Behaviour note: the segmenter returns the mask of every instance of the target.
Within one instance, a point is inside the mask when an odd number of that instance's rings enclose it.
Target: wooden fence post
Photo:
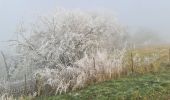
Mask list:
[[[133,53],[131,51],[131,68],[132,74],[134,71],[134,64],[133,57]]]
[[[27,81],[26,77],[27,78],[25,73],[25,88],[24,86],[25,90],[24,88],[25,95],[27,95]]]
[[[169,63],[170,61],[170,47],[169,50],[169,55],[168,53],[169,57]]]
[[[93,60],[94,66],[93,64],[94,70],[96,66],[95,62],[95,58],[93,56]]]

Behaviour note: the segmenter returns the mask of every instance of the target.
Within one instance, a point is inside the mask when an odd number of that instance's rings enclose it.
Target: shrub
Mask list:
[[[50,85],[53,90],[56,94],[83,87],[89,84],[102,81],[107,80],[120,75],[123,69],[123,58],[126,51],[125,45],[126,39],[126,33],[123,27],[117,22],[116,18],[108,14],[103,14],[86,12],[78,11],[71,11],[62,9],[58,9],[52,16],[42,17],[30,30],[24,29],[22,24],[18,31],[21,37],[20,39],[14,40],[17,44],[17,52],[20,59],[18,70],[23,72],[23,74],[27,73],[27,75],[35,75],[36,79],[38,74],[41,78],[37,80],[44,82],[38,86],[43,87],[38,92],[43,91],[43,88]],[[26,35],[27,33],[31,33],[30,36]],[[42,93],[38,93],[39,95]]]

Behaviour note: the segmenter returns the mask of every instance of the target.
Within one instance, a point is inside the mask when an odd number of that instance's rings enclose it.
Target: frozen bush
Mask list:
[[[112,57],[110,57],[105,53],[107,52],[97,52],[97,54],[93,57],[95,58],[90,58],[87,56],[86,56],[80,60],[79,60],[73,64],[76,66],[67,66],[66,69],[63,65],[63,68],[59,70],[57,69],[51,69],[47,68],[40,70],[39,70],[35,73],[38,74],[43,78],[41,78],[43,81],[43,87],[48,84],[49,85],[53,88],[52,89],[51,91],[55,91],[56,94],[61,94],[62,92],[66,92],[70,90],[74,90],[80,88],[82,88],[90,84],[107,80],[111,79],[115,77],[115,75],[117,75],[119,76],[122,72],[124,68],[122,64],[125,51],[125,49],[124,49],[120,51],[113,51],[113,53],[114,53]]]
[[[43,88],[48,85],[52,87],[56,94],[83,87],[89,84],[106,80],[113,78],[116,75],[120,75],[123,69],[123,58],[126,51],[125,45],[126,39],[126,33],[124,29],[117,21],[115,17],[109,14],[105,14],[93,13],[78,11],[71,11],[62,9],[58,9],[55,13],[46,17],[42,17],[30,30],[24,29],[22,24],[19,31],[21,38],[13,41],[17,43],[17,52],[20,59],[17,69],[25,74],[38,76],[42,82],[42,86]],[[29,32],[31,36],[28,36]]]

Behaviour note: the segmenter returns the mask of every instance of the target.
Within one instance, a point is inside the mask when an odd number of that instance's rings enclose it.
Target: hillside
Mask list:
[[[169,100],[170,98],[170,65],[168,64],[163,64],[162,62],[161,66],[161,70],[158,72],[154,73],[150,73],[142,75],[132,75],[127,77],[123,77],[119,79],[115,80],[107,81],[99,84],[95,84],[91,86],[89,86],[81,90],[57,96],[47,97],[41,97],[34,99],[37,100]]]
[[[150,72],[142,74],[136,73],[131,74],[127,76],[122,76],[121,78],[117,79],[115,79],[101,83],[97,83],[89,86],[83,89],[72,92],[71,92],[57,96],[45,97],[44,96],[42,97],[35,98],[35,100],[169,100],[170,98],[170,65],[167,61],[168,54],[167,51],[169,49],[165,48],[161,48],[160,53],[161,58],[158,60],[161,61],[161,62],[159,66],[159,70],[156,72]],[[145,49],[141,49],[137,51],[144,54],[146,54],[146,50],[148,52],[152,52],[153,49],[149,48]]]

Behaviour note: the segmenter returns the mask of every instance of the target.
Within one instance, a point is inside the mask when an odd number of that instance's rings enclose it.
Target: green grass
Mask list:
[[[92,85],[80,90],[79,90],[65,94],[56,96],[44,97],[39,97],[34,100],[166,100],[170,99],[170,65],[166,64],[162,64],[161,67],[162,67],[160,71],[156,73],[149,73],[142,75],[133,75],[120,78],[120,79],[108,81],[101,83]]]

